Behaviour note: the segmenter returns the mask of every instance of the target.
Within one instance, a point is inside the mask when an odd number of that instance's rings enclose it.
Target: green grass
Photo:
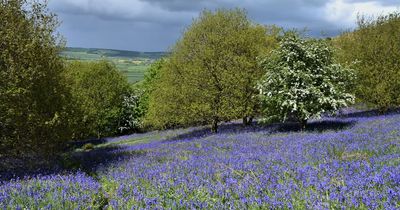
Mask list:
[[[153,142],[161,141],[163,138],[159,132],[152,132],[150,133],[149,133],[133,137],[125,139],[122,139],[117,141],[109,142],[97,145],[87,144],[85,145],[81,148],[76,149],[75,152],[79,152],[102,148],[110,147],[111,148],[117,146],[131,146],[139,144],[143,144]],[[90,147],[89,149],[87,148]]]
[[[83,48],[67,48],[60,54],[68,60],[92,61],[101,60],[107,60],[115,64],[118,69],[125,75],[130,83],[135,83],[142,80],[147,69],[151,63],[167,54],[163,52],[143,52],[131,51],[117,50],[105,49]]]
[[[135,65],[123,63],[115,63],[118,69],[127,77],[129,82],[132,83],[134,83],[142,80],[144,76],[144,74],[149,66],[149,64],[143,65]]]
[[[155,136],[145,136],[141,137],[131,138],[129,139],[116,142],[113,142],[101,144],[96,146],[96,148],[100,148],[116,146],[132,146],[134,145],[148,143],[155,140],[154,137]]]

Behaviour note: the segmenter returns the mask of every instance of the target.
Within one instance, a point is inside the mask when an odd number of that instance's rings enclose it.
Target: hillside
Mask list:
[[[74,58],[79,59],[99,59],[104,57],[109,58],[116,58],[137,59],[151,59],[153,60],[158,59],[166,55],[166,53],[164,52],[144,52],[134,51],[118,50],[110,49],[88,48],[81,48],[67,47],[62,53],[62,55],[66,56],[67,58],[74,59]]]
[[[396,209],[400,207],[400,115],[396,113],[381,116],[374,112],[348,111],[336,117],[329,117],[311,122],[306,130],[302,131],[294,124],[277,124],[265,126],[255,125],[245,128],[238,124],[228,123],[223,125],[219,134],[211,134],[208,129],[203,127],[156,132],[104,139],[91,150],[76,149],[70,161],[86,172],[70,172],[2,183],[0,187],[0,206],[44,207],[50,205],[54,208],[62,207],[74,208],[78,206],[100,208],[106,206],[113,209],[123,206],[127,208],[168,209],[255,209],[259,208],[266,209],[333,209],[342,208],[365,209]],[[31,195],[37,196],[31,200]]]
[[[86,48],[74,48],[68,47],[60,54],[64,57],[69,60],[80,60],[84,61],[103,60],[101,59],[109,60],[115,64],[119,70],[123,72],[127,77],[129,82],[134,83],[139,81],[143,79],[144,73],[149,65],[156,60],[162,58],[167,54],[164,52],[142,52],[134,51],[118,50],[108,49]]]

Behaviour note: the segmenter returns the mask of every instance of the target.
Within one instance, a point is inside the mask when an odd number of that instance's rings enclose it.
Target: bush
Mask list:
[[[9,0],[0,2],[0,134],[0,169],[7,168],[2,164],[7,162],[1,158],[13,158],[12,166],[18,167],[17,161],[29,165],[34,165],[40,160],[53,160],[55,155],[64,149],[65,142],[71,138],[69,122],[69,113],[72,109],[69,105],[69,91],[64,84],[62,75],[63,69],[63,63],[59,56],[63,43],[61,38],[53,33],[58,23],[54,14],[48,12],[46,4],[35,1],[28,3],[24,0]]]
[[[338,49],[336,56],[341,63],[345,65],[351,65],[356,71],[358,80],[354,90],[359,101],[378,107],[381,111],[385,111],[390,108],[397,107],[400,105],[400,70],[400,62],[398,62],[400,55],[400,20],[400,13],[394,13],[387,15],[382,15],[375,19],[369,19],[361,16],[358,20],[358,28],[354,31],[344,33],[333,41]]]
[[[305,125],[308,119],[312,117],[318,117],[325,112],[332,112],[353,102],[354,96],[347,91],[354,76],[353,71],[336,64],[332,58],[333,52],[330,46],[323,40],[309,39],[307,40],[300,38],[298,34],[293,32],[287,32],[284,36],[278,49],[274,51],[270,56],[264,59],[261,63],[266,72],[264,77],[259,84],[259,88],[264,105],[264,109],[267,119],[272,119],[284,121],[294,119]]]
[[[74,119],[75,125],[75,138],[97,137],[98,138],[119,133],[121,124],[125,114],[130,114],[130,106],[131,88],[126,78],[118,71],[114,65],[106,61],[92,62],[81,62],[75,61],[67,64],[67,68],[65,76],[72,93],[73,99],[78,106],[79,110],[76,114]]]

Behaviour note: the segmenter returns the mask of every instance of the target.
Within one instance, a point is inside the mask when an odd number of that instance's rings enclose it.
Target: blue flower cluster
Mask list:
[[[199,138],[195,140],[164,143],[155,143],[124,148],[124,150],[146,150],[145,155],[133,157],[106,169],[102,173],[103,179],[112,184],[111,197],[109,205],[115,208],[123,206],[130,208],[205,208],[222,209],[273,208],[302,209],[362,208],[369,209],[400,209],[400,116],[391,117],[377,117],[358,119],[330,119],[324,121],[340,122],[344,123],[357,120],[356,125],[349,129],[341,131],[272,133],[268,130],[253,132],[231,132]]]
[[[29,178],[21,179],[0,183],[0,209],[87,209],[89,206],[94,207],[101,205],[101,198],[98,196],[102,186],[92,178],[82,173],[73,173],[75,174],[63,175],[57,175],[37,176],[34,178]]]
[[[310,130],[300,131],[283,128],[279,125],[262,128],[239,128],[229,125],[218,134],[211,134],[207,132],[198,132],[192,129],[160,132],[156,141],[131,145],[124,143],[132,140],[122,138],[110,141],[114,144],[121,143],[118,149],[111,151],[114,155],[125,154],[111,163],[94,166],[97,176],[97,181],[81,173],[64,176],[55,175],[2,183],[0,187],[0,208],[37,206],[56,209],[61,206],[73,209],[105,207],[111,209],[339,209],[400,209],[400,115],[389,115],[385,116],[328,118],[318,121],[311,122]],[[323,123],[323,129],[318,128]],[[187,135],[182,132],[192,132]]]

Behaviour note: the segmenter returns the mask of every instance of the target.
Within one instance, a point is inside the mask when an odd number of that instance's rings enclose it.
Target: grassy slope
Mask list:
[[[134,51],[116,50],[106,49],[84,48],[65,48],[67,49],[60,54],[70,60],[79,60],[88,61],[99,60],[104,59],[109,60],[115,64],[119,70],[123,72],[127,77],[129,82],[134,83],[139,81],[143,79],[144,73],[149,65],[155,60],[156,60],[166,55],[164,52],[140,52]]]

